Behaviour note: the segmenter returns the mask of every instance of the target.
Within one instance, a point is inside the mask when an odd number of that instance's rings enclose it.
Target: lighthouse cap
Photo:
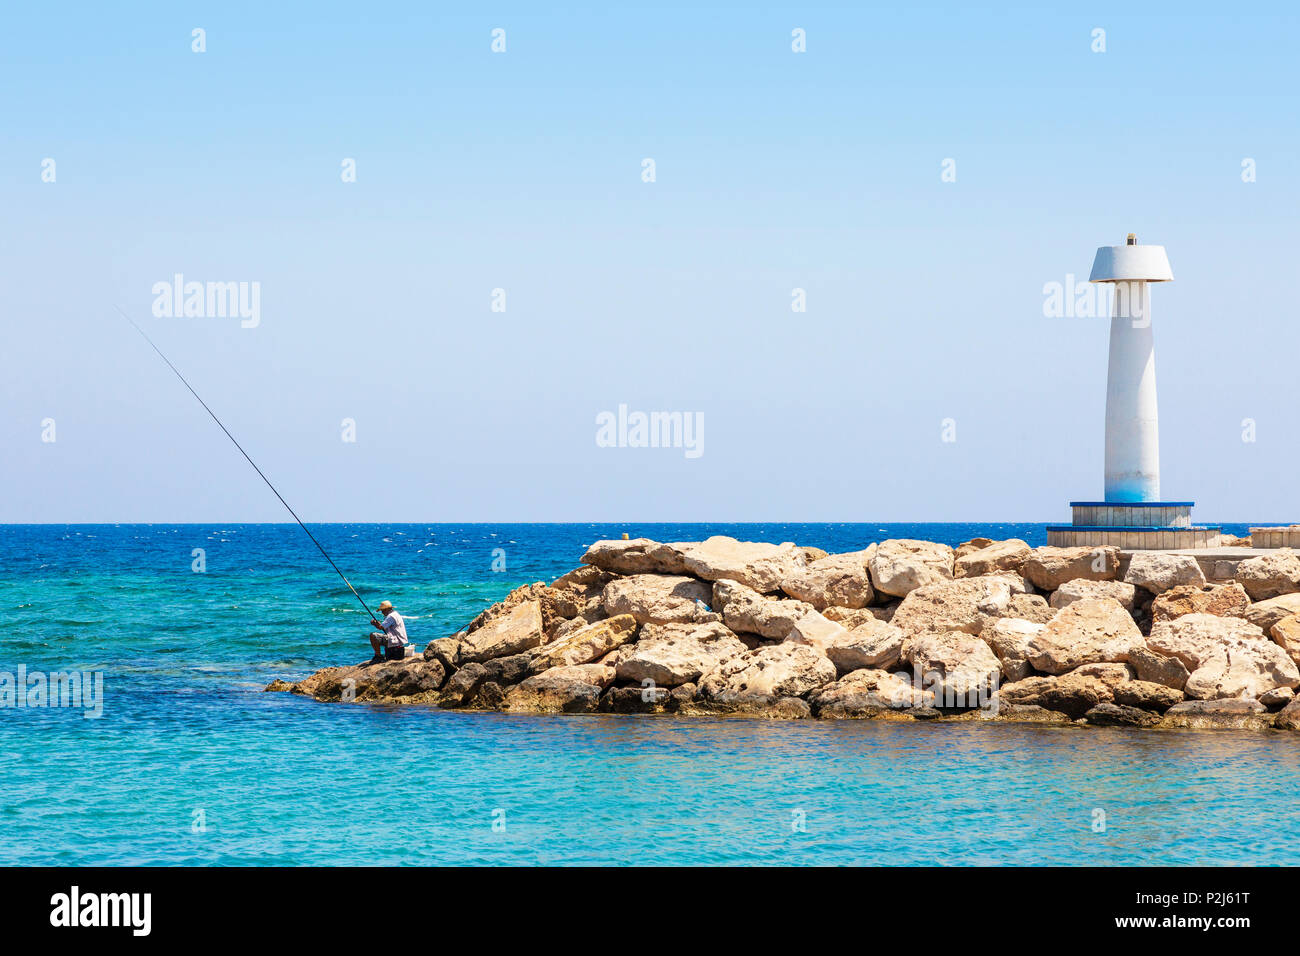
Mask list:
[[[1098,247],[1089,279],[1092,282],[1112,282],[1142,280],[1156,282],[1173,280],[1172,270],[1164,247],[1159,245],[1138,245],[1134,234],[1129,234],[1127,243],[1123,245]]]

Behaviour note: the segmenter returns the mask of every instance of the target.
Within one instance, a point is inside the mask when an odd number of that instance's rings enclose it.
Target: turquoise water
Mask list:
[[[367,656],[364,617],[296,526],[0,526],[0,605],[7,619],[0,668],[103,670],[104,716],[88,720],[72,709],[0,709],[0,864],[888,863],[1227,864],[1298,863],[1300,736],[857,722],[781,722],[592,716],[543,718],[320,703],[260,690],[269,680]],[[915,536],[957,542],[977,534],[1042,541],[1041,525],[488,526],[334,525],[313,529],[372,604],[387,595],[407,614],[413,640],[444,636],[517,583],[553,577],[573,566],[585,543],[626,531],[671,540],[723,533],[847,550],[884,537]],[[205,549],[206,572],[191,571],[193,548]],[[490,570],[496,548],[503,549],[507,571]]]

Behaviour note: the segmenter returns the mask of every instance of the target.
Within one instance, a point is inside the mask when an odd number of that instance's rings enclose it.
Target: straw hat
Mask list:
[[[391,602],[387,600],[382,600],[378,606],[378,610],[381,612],[385,612],[393,610],[393,606]]]

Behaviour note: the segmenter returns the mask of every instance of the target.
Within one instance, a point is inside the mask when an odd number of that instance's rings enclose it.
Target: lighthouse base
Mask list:
[[[1194,502],[1083,502],[1070,502],[1074,522],[1070,525],[1049,525],[1047,529],[1048,545],[1053,546],[1116,546],[1126,550],[1168,550],[1218,547],[1222,530],[1218,527],[1196,526],[1192,524],[1191,512]]]

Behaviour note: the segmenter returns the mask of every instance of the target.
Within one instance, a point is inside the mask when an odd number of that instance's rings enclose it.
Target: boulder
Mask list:
[[[1274,642],[1278,644],[1290,658],[1294,662],[1300,665],[1300,614],[1295,614],[1282,619],[1272,626],[1269,633]]]
[[[503,687],[518,683],[529,675],[533,657],[527,652],[494,659],[485,662],[481,665],[486,673],[484,682],[491,682]]]
[[[487,681],[489,673],[485,665],[476,662],[464,665],[449,677],[437,702],[440,707],[453,708],[464,706],[476,693],[482,684]]]
[[[1101,580],[1114,580],[1117,576],[1119,561],[1119,548],[1111,546],[1101,547],[1059,547],[1046,546],[1033,549],[1025,561],[1022,569],[1024,576],[1040,589],[1053,592],[1069,581],[1078,579]]]
[[[859,669],[820,689],[810,699],[813,711],[820,718],[829,719],[874,717],[886,712],[934,707],[934,692],[918,689],[906,675],[895,674],[879,669]]]
[[[564,618],[559,612],[556,592],[542,582],[535,583],[518,587],[509,593],[503,600],[492,605],[475,617],[463,632],[456,634],[456,638],[462,638],[499,621],[515,612],[521,604],[537,603],[540,615],[542,634],[550,635]]]
[[[782,581],[807,564],[806,554],[792,543],[776,544],[738,541],[727,536],[713,536],[703,542],[679,544],[675,546],[681,555],[687,572],[707,581],[727,579],[739,582],[761,593],[769,593],[778,590]]]
[[[293,685],[292,692],[309,696],[320,701],[411,703],[435,703],[446,678],[446,672],[441,662],[424,660],[418,657],[399,661],[324,669]]]
[[[424,649],[423,656],[425,660],[438,660],[449,673],[459,666],[460,639],[453,637],[445,637],[430,642]]]
[[[954,577],[959,578],[983,575],[1003,571],[1008,571],[1020,574],[1024,564],[1031,551],[1030,546],[1023,540],[1014,538],[1003,541],[994,542],[983,548],[955,558]]]
[[[596,712],[602,691],[612,683],[615,677],[615,670],[597,663],[554,667],[529,677],[506,693],[503,710],[514,713],[581,713]]]
[[[1218,700],[1191,700],[1176,704],[1167,711],[1159,726],[1166,728],[1197,729],[1233,729],[1266,730],[1273,726],[1274,718],[1257,700],[1237,699]]]
[[[617,679],[642,684],[647,681],[655,685],[670,688],[697,682],[699,678],[725,661],[743,655],[749,649],[734,634],[721,624],[711,623],[700,625],[647,625],[642,629],[639,641],[628,648],[629,654],[616,664]]]
[[[492,617],[486,624],[467,634],[460,641],[458,660],[461,665],[489,660],[493,658],[514,655],[541,645],[543,641],[543,621],[539,601],[529,600],[517,604],[508,611]]]
[[[1142,634],[1128,612],[1113,598],[1082,598],[1059,610],[1041,632],[1031,637],[1026,652],[1026,658],[1035,669],[1050,674],[1061,674],[1088,663],[1105,662],[1128,662],[1131,652],[1143,646]]]
[[[637,538],[629,540],[601,540],[592,544],[580,560],[584,563],[604,571],[625,575],[649,573],[675,575],[681,575],[687,572],[686,565],[673,545],[660,543],[647,538]]]
[[[1264,706],[1270,709],[1283,708],[1296,698],[1296,693],[1292,688],[1283,687],[1264,692],[1258,699]]]
[[[1109,702],[1102,702],[1090,709],[1083,715],[1088,724],[1096,726],[1150,727],[1159,723],[1161,718],[1157,715],[1133,706]]]
[[[1110,598],[1116,600],[1126,611],[1133,613],[1136,597],[1136,586],[1130,583],[1111,580],[1101,580],[1077,579],[1065,583],[1051,594],[1050,605],[1053,609],[1061,609],[1078,600],[1085,598]]]
[[[958,559],[967,555],[984,549],[996,543],[994,539],[983,537],[976,537],[960,544],[954,551],[954,558]]]
[[[781,590],[797,600],[806,602],[819,611],[834,606],[852,609],[864,608],[874,598],[867,566],[876,551],[875,545],[865,550],[831,555],[812,561],[803,567],[797,567],[780,582]]]
[[[1031,705],[1062,713],[1073,719],[1078,719],[1100,703],[1113,702],[1113,688],[1099,677],[1075,672],[1043,677],[1030,677],[1001,687],[998,694],[999,703],[1018,705]]]
[[[603,713],[632,714],[654,714],[663,713],[668,710],[671,692],[667,687],[651,686],[646,688],[636,687],[610,687],[601,696],[598,706],[599,711]]]
[[[1116,704],[1150,711],[1163,712],[1173,705],[1181,702],[1184,698],[1182,691],[1157,683],[1141,680],[1131,680],[1113,685],[1113,696]]]
[[[904,635],[899,628],[868,615],[858,621],[851,629],[840,623],[831,621],[816,611],[809,611],[794,627],[786,638],[787,642],[809,646],[828,657],[840,675],[864,668],[885,669],[894,667],[899,662]]]
[[[813,609],[810,604],[797,600],[770,598],[742,584],[728,580],[719,580],[712,585],[712,605],[714,610],[722,615],[723,622],[734,632],[755,634],[770,639],[784,639],[797,620]]]
[[[880,621],[887,620],[878,613],[883,609],[875,607],[858,609],[849,609],[838,607],[829,607],[820,612],[826,619],[841,624],[848,629],[852,629],[870,621]]]
[[[489,710],[493,711],[502,709],[506,695],[506,689],[496,682],[490,681],[485,681],[480,686],[468,706],[474,709]]]
[[[594,566],[583,566],[560,577],[550,585],[547,594],[557,616],[569,620],[600,611],[604,587],[615,575]]]
[[[1253,601],[1262,601],[1282,595],[1300,592],[1300,559],[1291,548],[1283,548],[1273,552],[1244,560],[1238,564],[1234,575],[1236,580],[1241,583]]]
[[[901,603],[890,622],[908,634],[957,630],[977,636],[989,623],[1005,614],[1010,603],[1011,594],[1008,583],[999,577],[991,576],[966,579],[940,581],[913,589]]]
[[[1128,662],[1134,669],[1139,680],[1158,684],[1181,691],[1185,685],[1190,672],[1179,658],[1159,654],[1144,646],[1130,652]]]
[[[1206,585],[1206,578],[1197,560],[1191,555],[1157,551],[1137,551],[1132,556],[1123,580],[1158,596],[1174,587],[1186,586],[1200,587]]]
[[[269,683],[264,689],[264,692],[289,692],[293,690],[294,685],[290,682],[286,681],[282,679],[276,678]]]
[[[1270,633],[1273,626],[1283,619],[1294,614],[1300,614],[1300,593],[1282,595],[1251,604],[1247,607],[1242,616],[1251,623],[1259,627],[1266,633]]]
[[[991,649],[1001,664],[1002,677],[1008,682],[1014,682],[1029,677],[1032,669],[1027,656],[1031,639],[1042,631],[1045,624],[1017,618],[1002,618],[992,622],[982,630],[979,636]]]
[[[1013,592],[1006,611],[1006,616],[1038,623],[1047,623],[1055,615],[1055,609],[1050,606],[1047,599],[1040,595],[1034,594],[1017,594]]]
[[[630,613],[638,624],[655,623],[704,623],[721,620],[721,616],[708,610],[708,604],[712,599],[712,589],[710,585],[689,577],[652,574],[638,574],[628,577],[615,579],[605,586],[603,594],[603,605],[609,617]]]
[[[704,675],[699,683],[700,695],[708,700],[726,703],[741,700],[757,700],[787,697],[801,697],[837,679],[835,669],[828,658],[809,647],[797,644],[784,643],[753,650],[726,660]]]
[[[1224,584],[1188,585],[1175,586],[1156,597],[1151,606],[1152,622],[1172,620],[1190,613],[1202,613],[1224,616],[1242,617],[1250,604],[1250,600],[1244,589],[1236,581]]]
[[[1243,619],[1202,614],[1188,614],[1173,620],[1154,624],[1146,643],[1151,650],[1180,660],[1191,673],[1183,689],[1188,699],[1197,700],[1243,697],[1254,698],[1274,688],[1300,686],[1300,671],[1284,650],[1265,636],[1261,629]]]
[[[1001,663],[987,644],[979,638],[968,633],[956,630],[938,633],[926,633],[910,636],[904,642],[901,653],[903,659],[910,664],[923,687],[934,692],[937,707],[961,708],[985,705],[997,689],[1000,681]]]
[[[539,649],[532,658],[529,668],[532,673],[539,673],[552,667],[592,663],[617,648],[636,639],[636,620],[629,614],[623,614],[585,626]]]
[[[879,544],[869,563],[871,581],[875,591],[903,598],[919,587],[953,579],[954,552],[949,546],[932,542],[908,539],[890,539]]]
[[[1295,731],[1300,729],[1300,697],[1296,697],[1276,715],[1273,726],[1278,729]]]

